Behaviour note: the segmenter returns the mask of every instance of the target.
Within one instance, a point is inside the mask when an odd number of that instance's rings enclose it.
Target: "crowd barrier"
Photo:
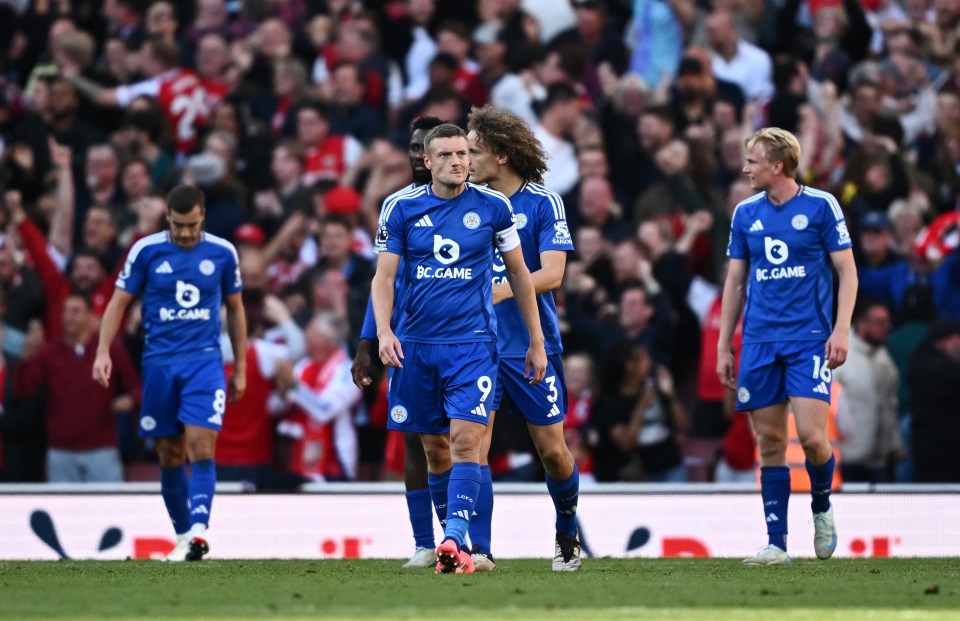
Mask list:
[[[240,484],[221,484],[213,506],[210,535],[211,559],[262,558],[405,558],[414,550],[401,483],[375,484],[311,484],[294,494],[246,493]],[[584,549],[589,556],[628,557],[737,557],[750,553],[766,543],[760,498],[753,486],[702,484],[669,485],[599,484],[582,489],[577,516]],[[174,536],[156,483],[109,485],[0,485],[0,560],[159,558],[174,546]],[[893,485],[883,486],[849,485],[833,496],[839,534],[837,557],[915,557],[960,556],[960,485]],[[543,484],[497,484],[493,525],[493,553],[499,558],[547,558],[553,555],[554,511]],[[813,530],[807,494],[793,494],[789,507],[790,553],[795,557],[813,556]]]

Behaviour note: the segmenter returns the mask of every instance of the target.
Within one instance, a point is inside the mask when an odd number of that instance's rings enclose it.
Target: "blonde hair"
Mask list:
[[[783,166],[783,175],[791,178],[795,176],[799,163],[801,152],[799,141],[792,133],[783,129],[774,127],[767,127],[759,130],[750,135],[745,141],[745,146],[748,151],[755,145],[759,145],[766,159],[770,164],[780,162]]]

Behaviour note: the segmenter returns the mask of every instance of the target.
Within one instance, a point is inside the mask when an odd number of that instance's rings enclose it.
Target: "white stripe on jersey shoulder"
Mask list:
[[[505,195],[498,191],[494,190],[488,186],[483,186],[474,184],[468,182],[467,185],[476,189],[485,194],[492,196],[501,200],[512,210],[512,206],[509,200]]]
[[[731,227],[735,220],[737,213],[740,207],[749,204],[756,202],[762,198],[766,197],[766,193],[767,192],[763,191],[745,199],[736,205],[731,216]]]
[[[239,262],[237,250],[231,242],[218,236],[205,232],[203,235],[203,240],[228,249],[232,254],[235,260]]]
[[[531,182],[527,182],[525,188],[531,192],[531,193],[547,197],[553,208],[555,220],[566,220],[565,207],[560,195],[542,185]]]
[[[135,243],[131,248],[127,256],[127,262],[133,264],[141,251],[150,246],[156,245],[168,242],[168,231],[162,231],[142,238]]]
[[[381,215],[380,220],[381,224],[387,222],[399,202],[421,196],[427,191],[427,185],[422,185],[393,195],[392,200],[385,201],[381,211]]]
[[[823,190],[815,189],[805,185],[803,188],[802,192],[810,196],[825,199],[830,206],[836,220],[839,221],[845,219],[841,208],[835,196],[832,194]]]

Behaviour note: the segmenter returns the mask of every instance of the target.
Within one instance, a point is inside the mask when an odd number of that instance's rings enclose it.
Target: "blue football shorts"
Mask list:
[[[183,432],[183,425],[188,424],[212,429],[219,432],[221,428],[227,400],[225,371],[221,359],[215,358],[185,363],[144,364],[142,368],[142,400],[140,422],[140,435],[144,437],[174,437]]]
[[[495,391],[497,372],[497,354],[495,343],[479,342],[462,344],[442,344],[404,343],[403,369],[394,369],[390,382],[388,394],[389,411],[388,428],[400,431],[433,434],[448,433],[451,419],[468,420],[486,425],[488,421],[489,403]]]
[[[500,358],[496,390],[490,408],[499,411],[505,391],[510,400],[511,412],[518,411],[529,424],[543,426],[561,422],[566,412],[566,388],[561,355],[555,354],[548,357],[547,369],[543,380],[537,384],[531,385],[528,377],[524,377],[524,368],[525,360],[521,358]]]
[[[743,344],[740,362],[736,408],[740,411],[753,410],[784,402],[790,397],[807,397],[830,402],[832,371],[826,367],[825,352],[825,341],[805,340],[801,341],[780,341]]]

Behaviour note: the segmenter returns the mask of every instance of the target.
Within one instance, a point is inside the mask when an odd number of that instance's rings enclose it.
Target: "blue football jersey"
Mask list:
[[[567,224],[563,202],[560,196],[540,185],[527,182],[510,197],[525,263],[532,273],[541,269],[540,253],[551,250],[574,251],[573,241]],[[521,313],[515,299],[509,298],[495,305],[497,323],[498,351],[501,357],[524,357],[529,345],[529,335]],[[536,295],[541,325],[545,340],[545,348],[548,356],[563,353],[557,313],[553,291]],[[499,251],[495,251],[494,270],[494,283],[507,282],[506,269]]]
[[[397,198],[382,214],[376,241],[377,251],[398,254],[404,261],[404,278],[408,291],[403,310],[406,314],[405,341],[427,343],[491,342],[496,340],[492,299],[492,247],[507,251],[520,244],[509,200],[498,192],[468,183],[460,194],[452,199],[439,198],[433,192],[431,183]]]
[[[231,242],[205,232],[193,248],[183,249],[170,240],[166,231],[140,239],[131,249],[123,270],[115,286],[134,295],[141,295],[142,317],[146,338],[143,362],[165,363],[175,360],[179,362],[220,357],[220,309],[224,297],[242,290],[237,252]]]
[[[407,287],[405,285],[405,280],[400,276],[405,276],[405,264],[402,258],[398,267],[394,291],[394,309],[391,321],[391,327],[396,337],[402,340],[405,320],[405,315],[402,309],[405,308]],[[371,295],[368,302],[363,324],[360,335],[360,339],[377,340],[377,330],[375,318],[373,311]],[[420,187],[414,184],[410,184],[390,195],[382,202],[381,213],[378,224],[378,230],[383,224],[383,215],[396,201],[400,197]]]
[[[802,186],[799,193],[781,206],[769,201],[764,191],[740,203],[734,210],[727,253],[729,257],[748,261],[747,298],[743,323],[743,343],[789,340],[827,340],[832,328],[833,283],[832,266],[829,254],[852,246],[843,213],[835,198],[829,193]]]

